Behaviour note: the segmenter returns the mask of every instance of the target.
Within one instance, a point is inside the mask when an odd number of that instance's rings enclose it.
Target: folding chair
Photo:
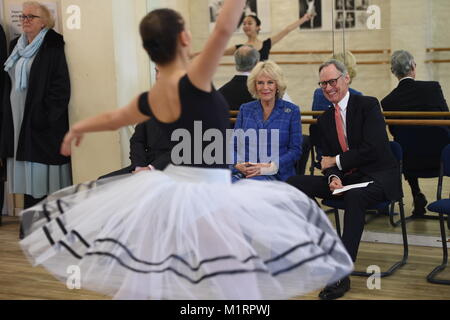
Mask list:
[[[389,201],[381,202],[367,209],[370,210],[383,210],[388,208],[390,217],[392,219],[395,203],[398,203],[400,214],[400,223],[402,231],[403,249],[403,255],[402,259],[394,264],[386,271],[381,272],[380,277],[385,277],[391,275],[399,268],[406,264],[408,257],[408,249],[409,251],[406,227],[406,221],[404,213],[403,197],[401,192],[401,196],[397,199],[393,201]],[[322,202],[323,205],[333,208],[336,224],[337,233],[341,236],[341,229],[340,224],[339,209],[344,210],[345,208],[344,200],[328,199],[324,199]],[[399,163],[399,170],[398,177],[401,186],[402,158],[402,150],[400,145],[396,142],[390,142],[391,149],[395,157]],[[361,271],[354,271],[351,275],[368,277],[374,274]]]
[[[450,177],[450,145],[447,145],[442,152],[441,161],[440,171],[437,190],[437,200],[429,205],[428,206],[428,210],[439,214],[440,229],[441,235],[443,254],[443,260],[441,264],[435,268],[427,276],[427,281],[438,284],[443,284],[450,285],[450,280],[446,280],[436,279],[437,274],[444,270],[448,263],[448,258],[447,239],[445,227],[445,222],[444,215],[450,216],[450,197],[442,200],[442,196],[443,176]]]
[[[394,140],[401,145],[403,152],[403,174],[418,178],[438,178],[440,174],[439,168],[442,150],[450,143],[449,131],[447,127],[435,126],[392,126],[391,131],[394,136]],[[440,219],[436,216],[429,216],[425,215],[419,219]],[[450,218],[447,225],[450,229]],[[407,220],[412,219],[409,216]]]

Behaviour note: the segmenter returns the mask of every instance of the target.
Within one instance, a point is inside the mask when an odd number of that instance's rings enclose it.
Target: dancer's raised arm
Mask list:
[[[66,135],[61,146],[61,154],[68,156],[71,154],[71,144],[75,139],[75,145],[79,146],[83,137],[83,134],[89,132],[112,131],[116,130],[124,126],[144,122],[150,118],[141,113],[138,109],[137,103],[138,98],[134,98],[127,106],[116,110],[103,113],[80,121],[73,125],[70,130]]]
[[[271,37],[271,40],[272,46],[274,45],[281,40],[292,31],[294,30],[304,23],[310,20],[313,17],[309,14],[305,14],[304,16],[292,23],[286,27],[281,31],[275,35]]]
[[[188,75],[192,83],[199,88],[209,92],[211,89],[211,82],[214,74],[224,53],[229,40],[236,29],[244,7],[245,5],[245,0],[226,0],[219,15],[214,29],[212,33],[209,37],[204,48],[192,62],[188,70]]]

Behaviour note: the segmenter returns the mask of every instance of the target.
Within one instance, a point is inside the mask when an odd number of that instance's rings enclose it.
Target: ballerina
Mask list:
[[[213,164],[195,154],[197,146],[193,145],[184,150],[189,155],[181,166],[170,165],[163,171],[147,171],[110,180],[80,184],[50,195],[45,201],[23,212],[33,223],[25,227],[26,237],[21,242],[22,248],[33,264],[43,266],[62,281],[66,281],[68,266],[76,265],[80,270],[82,287],[110,295],[117,299],[276,299],[294,297],[320,288],[347,276],[354,265],[323,211],[303,193],[284,183],[248,181],[231,184],[231,175],[225,162],[218,156]],[[214,30],[201,53],[189,64],[191,37],[181,16],[171,9],[158,9],[151,12],[141,22],[140,29],[144,47],[159,69],[159,78],[152,89],[136,98],[126,107],[83,120],[75,124],[66,135],[61,148],[62,154],[72,154],[72,143],[79,145],[86,132],[115,130],[123,126],[153,118],[169,136],[180,128],[194,135],[195,123],[201,121],[204,132],[211,129],[219,130],[224,136],[229,124],[228,110],[223,97],[210,85],[222,55],[238,21],[245,0],[226,0]],[[200,146],[202,155],[208,146]]]
[[[283,30],[271,37],[270,37],[263,41],[258,38],[258,35],[261,29],[261,22],[259,18],[255,15],[248,15],[244,18],[243,23],[243,30],[247,37],[247,40],[244,44],[252,46],[259,51],[260,55],[260,60],[263,61],[268,60],[271,48],[289,34],[289,33],[297,28],[304,23],[308,21],[314,16],[308,13],[302,17],[297,20],[284,28]],[[233,55],[234,53],[242,44],[236,45],[225,50],[225,55]]]

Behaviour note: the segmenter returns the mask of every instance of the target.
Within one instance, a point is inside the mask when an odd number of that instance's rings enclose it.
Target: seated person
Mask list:
[[[100,177],[100,179],[126,174],[138,172],[144,170],[163,170],[170,163],[171,155],[169,140],[160,129],[153,118],[137,125],[134,133],[130,140],[130,155],[131,165],[127,167]]]
[[[408,111],[412,112],[421,111],[449,112],[449,109],[445,99],[439,82],[431,81],[416,81],[416,64],[412,55],[408,51],[400,50],[394,52],[391,58],[391,72],[398,78],[399,82],[398,86],[381,101],[383,111]],[[410,185],[414,201],[413,217],[419,217],[424,215],[426,211],[425,208],[427,201],[419,186],[418,179],[405,173],[405,178]],[[439,168],[440,161],[439,157],[435,158],[431,157],[426,159],[415,159],[405,158],[403,162],[405,172],[409,169],[432,167]],[[389,130],[396,140],[396,126],[389,126]]]
[[[300,116],[300,109],[296,105],[281,99],[286,89],[284,77],[280,67],[272,61],[259,62],[251,73],[248,80],[248,89],[257,100],[242,105],[235,126],[235,135],[239,138],[234,139],[235,163],[232,169],[234,182],[244,178],[260,180],[280,180],[284,181],[289,177],[295,174],[295,162],[300,158],[302,151],[302,140]],[[279,131],[279,140],[275,133]],[[246,134],[249,139],[241,137]],[[253,133],[254,139],[251,139]]]
[[[379,202],[398,199],[401,195],[401,188],[398,176],[398,164],[391,151],[386,131],[384,119],[382,115],[378,100],[372,97],[351,94],[349,91],[350,77],[344,64],[336,60],[330,60],[319,67],[319,84],[328,100],[333,103],[333,107],[329,108],[318,120],[317,124],[322,141],[323,158],[320,163],[324,176],[314,176],[304,175],[290,177],[287,182],[302,191],[311,198],[330,198],[334,190],[350,184],[374,181],[364,188],[358,188],[347,191],[339,196],[345,202],[344,225],[342,240],[353,261],[356,261],[360,240],[364,229],[366,209]],[[346,277],[334,284],[330,284],[320,292],[319,297],[324,300],[336,299],[344,295],[350,288],[350,278]]]
[[[229,106],[230,110],[238,111],[241,105],[254,100],[247,87],[247,80],[248,76],[252,70],[259,61],[259,51],[248,45],[244,45],[237,49],[234,55],[236,69],[238,73],[228,82],[221,87],[218,91],[223,95]]]
[[[344,63],[347,68],[350,79],[350,85],[355,77],[356,77],[357,73],[355,68],[357,63],[354,55],[349,51],[344,52],[346,53],[338,53],[332,56],[331,59],[334,59]],[[325,96],[321,88],[317,88],[314,92],[312,108],[312,111],[326,111],[332,104]],[[362,95],[362,93],[352,88],[348,88],[351,94]]]
[[[350,85],[357,74],[356,69],[356,58],[350,51],[346,51],[345,54],[341,52],[334,55],[330,58],[344,63],[348,71],[348,74],[350,78]],[[325,96],[321,88],[317,88],[314,92],[312,107],[312,111],[325,111],[333,105]],[[314,136],[314,132],[318,132],[315,128],[316,125],[311,125],[310,128],[311,144],[315,146],[316,156],[316,161],[320,163],[322,153],[320,148],[318,144],[320,140],[320,137]],[[362,93],[354,89],[349,88],[349,93],[356,95],[362,95]]]

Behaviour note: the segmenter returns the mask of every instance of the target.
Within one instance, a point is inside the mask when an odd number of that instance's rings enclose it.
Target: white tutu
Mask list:
[[[285,299],[319,289],[348,275],[353,267],[351,259],[323,211],[303,193],[285,183],[244,180],[232,185],[229,171],[221,169],[205,169],[169,166],[164,172],[154,171],[73,186],[51,195],[43,202],[23,212],[22,218],[27,236],[21,242],[22,248],[34,265],[42,265],[64,283],[71,275],[69,266],[79,266],[82,288],[104,293],[119,299]]]

